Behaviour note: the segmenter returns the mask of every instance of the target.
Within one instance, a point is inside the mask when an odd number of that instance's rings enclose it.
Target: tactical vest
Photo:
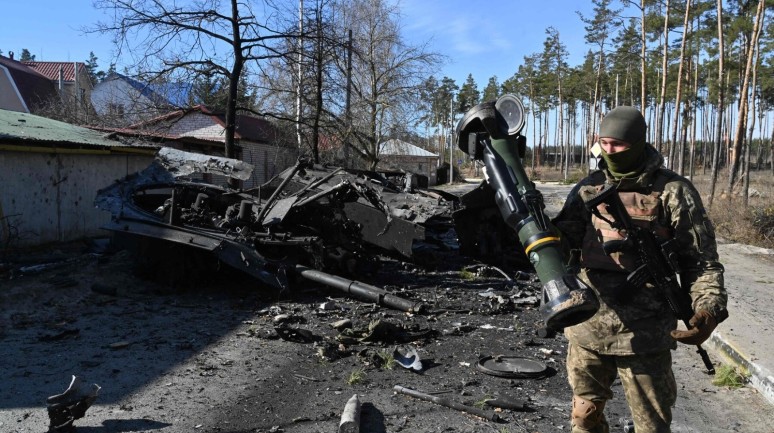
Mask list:
[[[606,256],[602,246],[604,242],[614,240],[621,240],[625,238],[626,234],[624,230],[617,230],[605,221],[592,214],[591,219],[591,224],[587,226],[583,241],[580,264],[584,268],[619,272],[631,272],[639,266],[638,259],[636,252],[616,252]],[[653,183],[647,190],[635,191],[618,191],[619,196],[627,212],[631,216],[633,224],[651,230],[661,242],[671,239],[674,235],[672,227],[663,224],[663,205],[660,198],[663,192],[665,185],[673,176],[663,170],[659,170],[655,173]],[[600,191],[605,185],[592,185],[581,189],[579,193],[583,199],[590,195]],[[602,215],[610,221],[614,221],[613,217],[608,213],[604,204],[599,204],[598,209]]]

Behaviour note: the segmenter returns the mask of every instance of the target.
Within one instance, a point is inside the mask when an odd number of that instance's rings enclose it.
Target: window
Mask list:
[[[107,107],[108,109],[108,114],[111,115],[122,116],[125,114],[124,107],[123,105],[114,103],[109,103]]]

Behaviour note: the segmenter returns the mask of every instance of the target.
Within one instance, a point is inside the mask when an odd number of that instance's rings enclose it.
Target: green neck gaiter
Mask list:
[[[627,150],[610,154],[602,152],[602,156],[606,163],[611,174],[617,179],[636,177],[645,167],[646,130],[647,126],[644,118],[637,108],[629,106],[619,106],[610,111],[601,121],[599,134],[599,138],[611,138],[631,144]]]
[[[629,149],[611,154],[602,151],[601,155],[607,164],[608,169],[615,178],[628,178],[633,177],[641,173],[645,166],[646,162],[644,155],[645,141],[641,141],[632,145]]]

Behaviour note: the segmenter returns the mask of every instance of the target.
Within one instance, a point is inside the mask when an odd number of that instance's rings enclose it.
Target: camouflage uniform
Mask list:
[[[618,183],[618,192],[635,224],[649,226],[660,239],[676,238],[679,244],[680,279],[683,287],[689,287],[694,311],[706,310],[720,322],[727,317],[726,306],[727,297],[723,284],[723,267],[718,261],[714,232],[695,187],[686,179],[662,167],[664,158],[649,144],[645,149],[646,165],[641,175],[616,181],[607,170],[596,171],[578,183],[570,193],[563,209],[553,222],[562,233],[563,240],[574,265],[579,267],[579,277],[596,291],[601,304],[598,313],[586,322],[564,329],[570,344],[567,359],[568,377],[574,393],[574,405],[586,404],[597,407],[588,409],[600,418],[590,423],[582,419],[574,419],[572,432],[609,432],[603,413],[604,403],[612,397],[610,387],[617,374],[621,378],[625,394],[634,418],[636,433],[670,432],[671,410],[676,398],[676,385],[671,369],[671,350],[677,346],[670,334],[676,327],[676,319],[666,301],[651,287],[623,290],[625,277],[632,271],[636,259],[625,253],[616,253],[607,257],[601,250],[601,241],[616,238],[619,234],[584,208],[583,198],[600,190],[605,183]],[[574,413],[587,410],[580,406]]]

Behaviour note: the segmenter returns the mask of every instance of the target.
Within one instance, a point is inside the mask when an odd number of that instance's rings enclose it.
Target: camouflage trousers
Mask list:
[[[573,391],[573,395],[592,402],[598,407],[603,408],[606,402],[613,397],[611,387],[616,377],[620,377],[627,402],[633,417],[636,433],[669,433],[672,416],[671,410],[676,400],[676,384],[671,367],[671,354],[669,350],[650,354],[621,356],[613,355],[603,355],[571,343],[568,348],[567,363],[568,379]],[[601,422],[587,430],[572,423],[572,433],[609,433],[609,426],[605,417],[601,414]]]

